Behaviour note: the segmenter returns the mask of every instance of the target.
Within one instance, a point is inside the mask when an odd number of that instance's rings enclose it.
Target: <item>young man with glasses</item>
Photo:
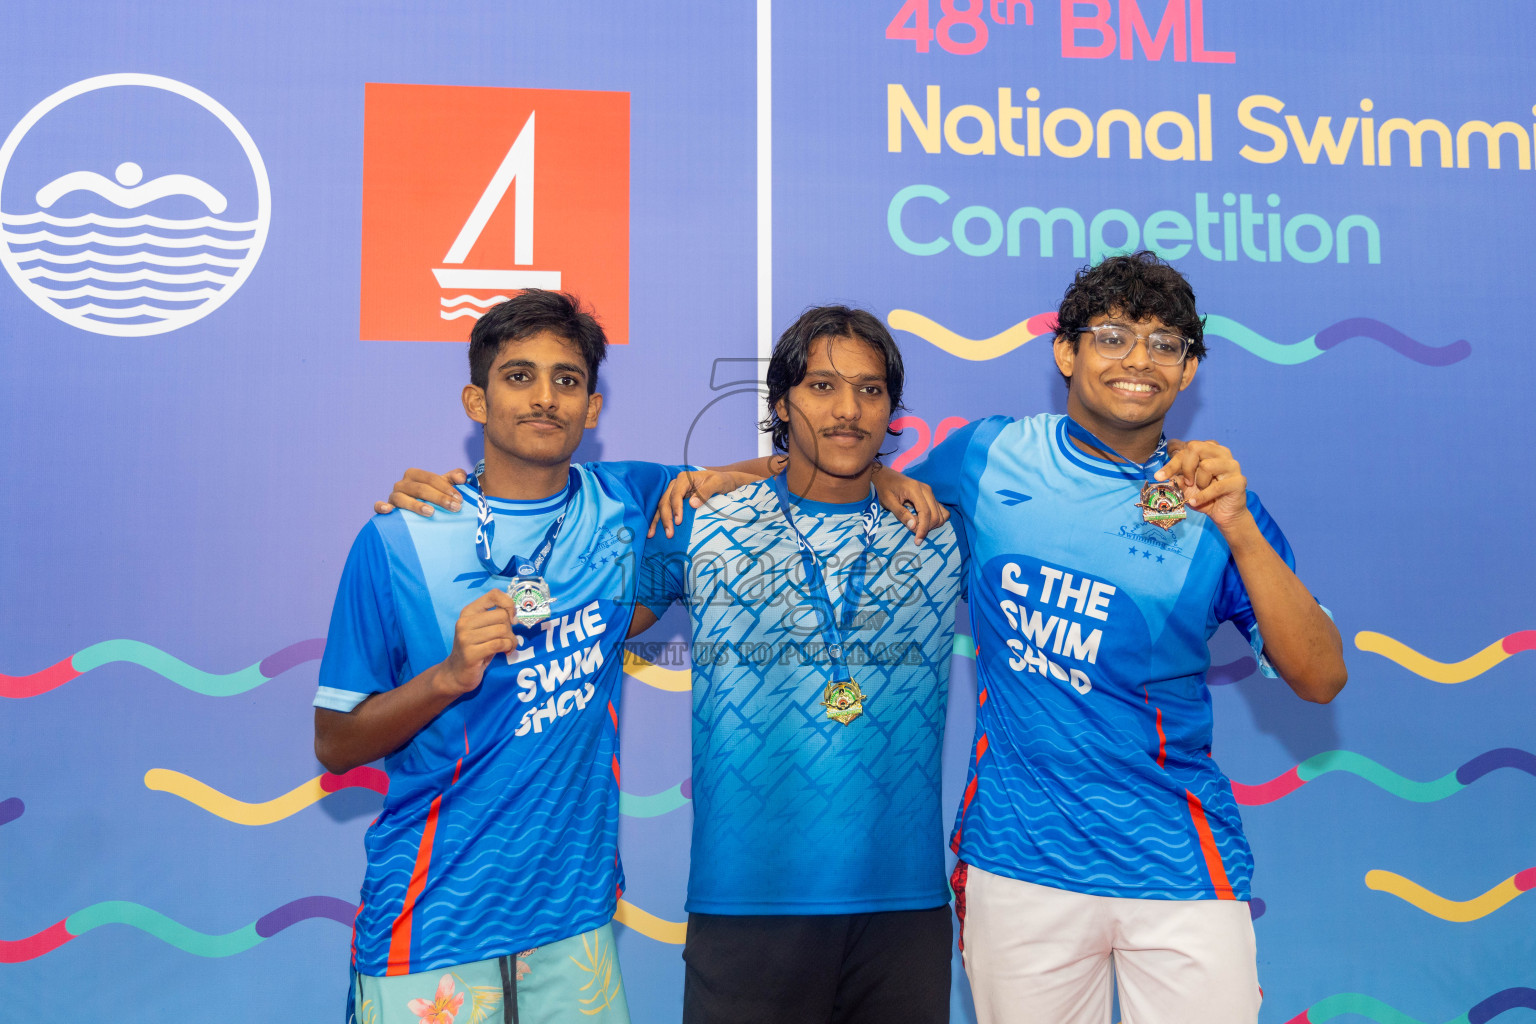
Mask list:
[[[1140,1024],[1241,1024],[1256,1021],[1260,998],[1248,897],[1252,860],[1229,782],[1212,759],[1207,639],[1228,619],[1249,637],[1265,675],[1280,675],[1303,699],[1327,703],[1342,689],[1346,677],[1339,632],[1293,572],[1290,548],[1227,449],[1213,441],[1167,443],[1163,419],[1206,355],[1193,292],[1179,272],[1149,252],[1112,258],[1079,273],[1061,303],[1053,355],[1068,387],[1068,415],[983,419],[955,432],[911,473],[957,513],[970,547],[970,611],[978,652],[978,716],[968,778],[951,843],[960,860],[953,877],[966,967],[981,1024],[1006,1021],[1099,1024],[1110,1016],[1112,978],[1118,982],[1122,1014]]]

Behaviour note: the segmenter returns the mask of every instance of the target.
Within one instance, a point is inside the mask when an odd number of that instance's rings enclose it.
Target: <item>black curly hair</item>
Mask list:
[[[1066,291],[1058,309],[1056,339],[1069,343],[1076,353],[1079,340],[1094,317],[1113,313],[1134,323],[1156,318],[1189,340],[1187,358],[1199,361],[1205,358],[1207,349],[1203,341],[1204,318],[1197,314],[1194,293],[1189,283],[1178,270],[1151,251],[1144,250],[1131,254],[1108,257],[1098,264],[1081,268]]]

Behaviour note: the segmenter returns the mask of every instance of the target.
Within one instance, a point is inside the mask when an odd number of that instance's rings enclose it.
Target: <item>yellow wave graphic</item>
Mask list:
[[[1385,870],[1374,869],[1366,873],[1365,882],[1368,888],[1389,893],[1440,919],[1463,923],[1479,919],[1497,910],[1521,894],[1523,890],[1518,882],[1522,875],[1512,876],[1475,898],[1464,901],[1452,901],[1432,892],[1404,877]]]
[[[1389,636],[1371,631],[1361,631],[1355,635],[1355,643],[1358,649],[1383,656],[1421,677],[1443,684],[1458,684],[1482,674],[1508,658],[1503,639],[1496,641],[1470,657],[1458,662],[1446,663],[1432,660]]]
[[[1016,349],[1035,338],[1051,333],[1054,328],[1054,313],[1038,314],[1016,324],[989,338],[975,339],[966,338],[928,317],[914,311],[899,309],[890,312],[886,320],[891,328],[912,333],[949,354],[969,361],[985,361],[998,358]]]
[[[691,670],[676,670],[662,668],[627,650],[624,654],[623,663],[625,673],[633,677],[646,685],[668,692],[691,692]]]
[[[259,803],[248,803],[237,800],[184,773],[159,768],[146,771],[144,782],[148,789],[171,793],[221,818],[241,825],[258,826],[270,824],[295,814],[328,795],[322,785],[322,776],[317,776],[274,799]]]
[[[613,919],[654,940],[670,944],[683,945],[686,935],[686,922],[672,922],[658,917],[620,898]]]

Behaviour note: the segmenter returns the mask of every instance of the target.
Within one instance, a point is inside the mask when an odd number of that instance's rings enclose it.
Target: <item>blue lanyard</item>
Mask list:
[[[483,469],[483,462],[477,466],[475,476],[465,484],[477,506],[478,522],[475,541],[478,558],[485,572],[481,574],[465,574],[457,579],[467,579],[473,576],[472,586],[493,576],[508,577],[515,575],[523,577],[535,577],[541,575],[581,482],[580,473],[574,468],[570,469],[569,481],[560,512],[531,557],[523,558],[514,553],[506,564],[498,569],[492,555],[495,524],[489,501],[483,494],[479,485],[479,476]]]
[[[1065,429],[1069,436],[1101,452],[1114,455],[1124,461],[1111,463],[1121,473],[1129,479],[1139,478],[1144,481],[1150,481],[1156,472],[1167,460],[1167,440],[1165,436],[1160,436],[1158,444],[1151,457],[1144,463],[1136,463],[1124,457],[1068,416],[1065,420]],[[1134,471],[1128,467],[1134,467]]]
[[[782,474],[769,478],[784,517],[796,540],[811,598],[822,606],[817,610],[834,676],[833,683],[851,681],[844,652],[843,629],[853,629],[853,621],[859,599],[867,590],[865,578],[869,553],[880,511],[880,507],[872,486],[869,504],[861,517],[863,528],[863,544],[849,574],[840,611],[833,607],[820,560],[794,521],[789,494]]]

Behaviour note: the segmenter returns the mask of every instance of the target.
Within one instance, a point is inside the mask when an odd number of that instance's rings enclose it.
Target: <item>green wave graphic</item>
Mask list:
[[[1322,753],[1309,758],[1297,766],[1297,776],[1304,782],[1309,782],[1329,772],[1340,771],[1356,775],[1397,797],[1414,802],[1436,802],[1464,789],[1453,772],[1435,780],[1424,782],[1408,779],[1362,755],[1348,750],[1336,750]]]
[[[128,639],[101,641],[72,656],[71,664],[75,671],[83,674],[111,662],[128,662],[139,665],[165,677],[177,685],[202,695],[219,697],[237,695],[252,689],[267,681],[258,664],[235,672],[221,675],[200,670],[146,643]]]
[[[1322,354],[1315,342],[1315,335],[1289,345],[1284,345],[1271,341],[1232,319],[1209,313],[1205,323],[1205,334],[1218,336],[1226,339],[1264,360],[1281,366],[1293,366],[1310,360]]]
[[[620,813],[625,816],[644,818],[659,816],[670,812],[686,805],[689,801],[682,793],[682,783],[669,789],[649,796],[640,796],[620,791]]]
[[[1352,1014],[1368,1018],[1378,1024],[1425,1024],[1420,1021],[1373,997],[1355,993],[1341,993],[1324,999],[1313,1005],[1305,1014],[1305,1020],[1311,1024],[1322,1024],[1335,1018]],[[1463,1014],[1444,1024],[1468,1024],[1468,1016]]]
[[[76,937],[97,927],[110,924],[124,924],[141,930],[187,953],[210,958],[226,957],[246,951],[263,941],[254,922],[236,931],[221,935],[208,935],[185,926],[148,907],[128,901],[107,901],[84,908],[65,919],[65,929]]]

